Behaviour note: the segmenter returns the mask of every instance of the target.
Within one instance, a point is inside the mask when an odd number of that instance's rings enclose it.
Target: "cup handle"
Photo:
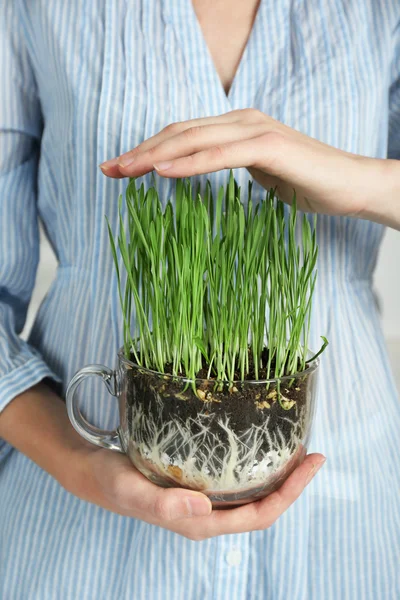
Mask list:
[[[100,429],[88,422],[83,416],[79,407],[76,391],[81,382],[87,377],[94,376],[100,377],[106,386],[111,395],[117,396],[117,384],[115,372],[105,366],[93,364],[80,369],[71,380],[67,388],[66,395],[66,403],[68,415],[71,422],[76,431],[85,439],[95,445],[108,449],[124,453],[117,429],[112,431]]]

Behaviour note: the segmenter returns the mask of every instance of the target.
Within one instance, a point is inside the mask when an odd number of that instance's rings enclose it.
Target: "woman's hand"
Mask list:
[[[201,540],[224,534],[266,529],[272,525],[300,495],[322,465],[325,459],[320,453],[307,456],[303,463],[291,475],[280,489],[266,498],[241,507],[220,511],[211,511],[211,503],[205,495],[178,488],[163,489],[150,482],[134,468],[126,456],[107,450],[86,447],[79,450],[73,464],[80,465],[80,476],[71,478],[64,482],[65,488],[81,498],[118,514],[139,519],[172,531],[193,540]]]
[[[102,164],[101,169],[107,176],[116,178],[141,176],[155,169],[162,176],[175,178],[246,166],[253,177],[266,188],[276,187],[282,200],[290,203],[296,189],[298,207],[303,211],[346,216],[356,216],[400,228],[400,161],[372,159],[338,150],[292,129],[254,109],[245,109],[230,112],[221,116],[191,120],[170,125],[129,152]]]
[[[194,540],[199,540],[227,533],[236,533],[269,528],[287,508],[296,500],[325,460],[321,453],[307,456],[301,466],[296,469],[277,492],[264,499],[242,507],[223,511],[211,511],[211,503],[205,495],[180,488],[163,489],[150,482],[134,468],[127,456],[108,450],[98,448],[83,440],[70,424],[64,402],[44,384],[39,384],[17,397],[0,414],[0,436],[39,465],[60,483],[64,488],[75,496],[118,514],[139,519],[165,528]]]

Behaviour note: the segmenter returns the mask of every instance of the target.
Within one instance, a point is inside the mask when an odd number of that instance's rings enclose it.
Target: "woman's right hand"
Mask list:
[[[325,459],[321,454],[309,454],[302,464],[291,475],[281,488],[266,498],[240,507],[227,510],[211,510],[211,503],[204,494],[180,488],[161,488],[150,482],[133,466],[128,457],[110,450],[85,447],[77,451],[76,459],[72,463],[81,465],[79,478],[74,477],[64,486],[79,497],[118,514],[139,519],[172,531],[193,540],[202,540],[219,535],[267,529],[279,518],[300,495],[322,465]]]

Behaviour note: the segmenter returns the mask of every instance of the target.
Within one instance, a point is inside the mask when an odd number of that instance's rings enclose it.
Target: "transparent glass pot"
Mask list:
[[[248,381],[229,384],[212,380],[193,380],[162,374],[139,367],[125,357],[121,350],[118,355],[118,365],[115,371],[101,365],[89,365],[78,371],[69,384],[66,399],[68,414],[74,428],[87,440],[99,446],[127,454],[135,467],[155,484],[165,487],[183,487],[204,492],[216,507],[227,507],[246,503],[266,496],[279,487],[305,457],[314,414],[317,377],[319,363],[318,359],[308,364],[306,370],[293,376],[265,381]],[[104,431],[90,424],[82,415],[75,392],[82,380],[90,375],[100,377],[110,393],[119,400],[120,425],[116,431]]]

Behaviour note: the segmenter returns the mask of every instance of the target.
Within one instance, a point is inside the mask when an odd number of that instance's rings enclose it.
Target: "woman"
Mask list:
[[[33,2],[0,0],[1,83],[0,138],[1,257],[0,266],[0,436],[0,597],[6,600],[202,598],[324,600],[341,598],[387,600],[399,597],[400,510],[397,496],[400,468],[396,458],[400,413],[370,284],[384,225],[400,228],[400,106],[400,7],[397,0],[298,1],[178,0]],[[133,469],[125,457],[87,446],[70,427],[62,399],[67,382],[78,368],[90,362],[112,363],[121,339],[122,326],[119,314],[104,215],[117,224],[117,198],[128,175],[140,176],[156,169],[163,198],[170,196],[173,177],[211,173],[214,190],[223,182],[228,168],[246,167],[234,173],[242,186],[252,173],[259,197],[273,184],[288,202],[295,187],[302,210],[322,213],[318,222],[320,256],[313,325],[315,347],[322,332],[332,343],[324,356],[312,448],[324,454],[312,453],[276,494],[249,506],[211,514],[209,501],[201,494],[156,488]],[[59,262],[57,276],[39,312],[28,344],[19,339],[34,281],[38,257],[38,217],[43,222]],[[86,388],[88,419],[111,429],[117,424],[117,408],[100,388]],[[302,492],[325,459],[329,459],[317,478]]]

